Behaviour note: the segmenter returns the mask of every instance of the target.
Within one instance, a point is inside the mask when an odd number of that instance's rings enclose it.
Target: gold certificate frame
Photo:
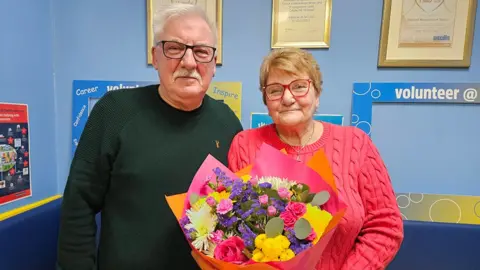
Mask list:
[[[174,3],[179,3],[194,4],[202,6],[206,10],[207,14],[212,21],[216,23],[217,31],[217,56],[216,65],[222,65],[223,61],[223,46],[222,42],[223,10],[222,4],[223,0],[147,0],[147,61],[150,66],[152,63],[151,49],[154,44],[153,25],[152,27],[154,14],[155,10],[160,10],[163,5],[168,5]]]
[[[471,63],[471,58],[477,0],[384,0],[383,12],[378,63],[378,67],[469,67]]]
[[[332,0],[318,0],[314,1],[308,0],[298,0],[294,1],[282,0],[273,0],[272,7],[272,23],[271,46],[273,48],[291,47],[306,48],[330,48],[330,43],[332,5]]]

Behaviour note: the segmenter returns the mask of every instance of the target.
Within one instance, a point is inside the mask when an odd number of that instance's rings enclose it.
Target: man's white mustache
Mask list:
[[[197,79],[201,84],[202,80],[200,74],[196,71],[180,70],[174,73],[174,79],[177,79],[179,77],[189,77]]]

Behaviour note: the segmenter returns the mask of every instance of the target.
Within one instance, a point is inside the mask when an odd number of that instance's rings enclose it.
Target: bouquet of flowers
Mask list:
[[[331,237],[338,223],[345,212],[345,204],[339,200],[332,173],[323,151],[318,151],[307,164],[300,163],[268,145],[264,143],[258,152],[254,163],[237,173],[233,173],[213,157],[209,155],[197,172],[187,193],[170,196],[166,198],[192,248],[195,257],[200,258],[214,268],[221,269],[237,269],[244,268],[267,269],[307,269],[314,267]]]

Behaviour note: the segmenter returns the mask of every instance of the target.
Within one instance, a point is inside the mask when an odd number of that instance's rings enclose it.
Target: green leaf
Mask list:
[[[263,231],[255,226],[254,224],[248,221],[244,221],[245,223],[254,233],[259,234],[263,233]]]
[[[278,235],[282,234],[282,233],[284,229],[284,222],[281,218],[277,217],[274,217],[267,222],[265,229],[265,231],[267,238],[273,238],[277,236]]]
[[[314,206],[320,206],[324,204],[329,200],[330,196],[329,192],[327,191],[322,191],[316,194],[311,202],[311,204]]]
[[[274,198],[279,200],[281,199],[277,191],[270,189],[265,189],[264,193],[270,197],[268,198]]]
[[[315,195],[314,193],[310,193],[309,195],[308,193],[307,199],[304,201],[306,204],[311,203]]]
[[[310,235],[312,228],[310,224],[306,219],[302,218],[301,218],[297,220],[294,226],[294,230],[296,238],[302,240],[306,238]]]
[[[245,202],[241,204],[241,209],[244,211],[246,211],[250,209],[253,203],[254,202],[250,200],[250,201]]]
[[[191,193],[189,198],[190,202],[190,205],[194,205],[200,198],[198,194],[195,193]]]
[[[305,202],[308,197],[309,193],[309,191],[307,190],[305,190],[300,194],[299,199],[298,201],[301,202]]]

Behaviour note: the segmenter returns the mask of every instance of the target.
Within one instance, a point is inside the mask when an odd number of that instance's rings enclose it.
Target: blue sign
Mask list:
[[[480,96],[477,94],[480,89],[480,83],[378,83],[369,82],[365,83],[354,83],[353,90],[351,124],[361,129],[369,135],[371,134],[372,108],[373,103],[449,103],[480,104]]]
[[[88,117],[93,107],[98,100],[109,91],[112,91],[127,88],[132,88],[154,84],[157,82],[137,81],[101,81],[79,80],[73,80],[72,121],[72,156],[74,154]]]
[[[256,128],[273,123],[273,121],[270,116],[266,113],[251,113],[251,128]],[[344,117],[341,115],[319,114],[315,114],[313,119],[320,121],[327,122],[338,125],[343,125],[343,121]]]

